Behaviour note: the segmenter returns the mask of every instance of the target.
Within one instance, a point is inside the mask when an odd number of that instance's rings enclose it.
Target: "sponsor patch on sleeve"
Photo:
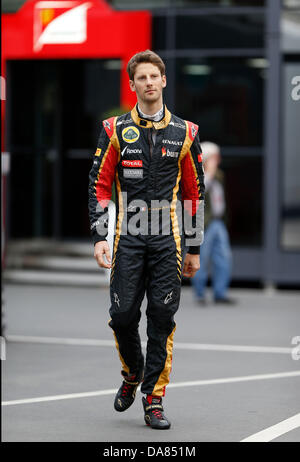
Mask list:
[[[109,138],[111,138],[113,134],[114,128],[114,121],[115,117],[112,117],[103,121],[103,126]]]
[[[198,131],[198,127],[197,125],[192,123],[193,122],[188,122],[189,132],[189,136],[191,140],[195,140],[193,139],[195,138]]]

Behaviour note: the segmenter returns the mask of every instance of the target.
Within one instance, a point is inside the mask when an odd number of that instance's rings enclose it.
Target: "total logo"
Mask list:
[[[141,160],[123,160],[122,162],[122,166],[127,167],[143,167],[143,161]]]
[[[166,156],[169,157],[178,158],[179,152],[170,151],[170,150],[165,147],[162,147],[162,157]]]

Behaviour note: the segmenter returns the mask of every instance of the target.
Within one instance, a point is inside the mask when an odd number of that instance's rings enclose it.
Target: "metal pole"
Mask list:
[[[176,80],[176,64],[175,57],[171,56],[167,61],[167,87],[168,107],[172,113],[175,109]],[[169,3],[169,7],[167,11],[166,22],[166,50],[175,50],[176,46],[176,9],[174,12],[174,5],[173,8],[171,0]]]
[[[266,56],[269,62],[268,77],[266,81],[265,102],[265,120],[264,124],[265,140],[264,167],[263,175],[264,181],[264,195],[263,199],[264,211],[264,276],[265,284],[269,285],[275,282],[278,263],[279,229],[280,200],[279,163],[280,141],[280,76],[281,66],[280,43],[280,24],[281,0],[267,0],[266,35]]]
[[[55,155],[53,167],[53,207],[52,211],[53,227],[53,236],[56,240],[60,240],[62,237],[62,204],[63,200],[62,189],[62,165],[63,161],[62,156],[63,156],[62,149],[62,125],[63,121],[62,118],[63,104],[62,97],[63,97],[61,89],[63,79],[62,76],[64,69],[61,62],[56,62],[54,65],[54,72],[53,72],[56,83],[56,96],[57,98],[54,111],[55,111],[54,130],[54,149]]]

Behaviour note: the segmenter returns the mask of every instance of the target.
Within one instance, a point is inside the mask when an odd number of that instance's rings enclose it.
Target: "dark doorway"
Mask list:
[[[100,128],[101,120],[120,108],[120,60],[29,60],[25,61],[9,61],[7,68],[7,146],[11,156],[9,233],[12,238],[46,237],[60,239],[86,239],[89,235],[89,228],[87,210],[88,173],[91,166],[91,159],[95,150]]]

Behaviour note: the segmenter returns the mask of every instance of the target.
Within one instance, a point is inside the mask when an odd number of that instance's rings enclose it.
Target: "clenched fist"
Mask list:
[[[184,261],[183,276],[187,277],[188,278],[192,278],[195,274],[200,268],[200,256],[198,255],[191,254],[187,253]]]
[[[98,263],[99,267],[107,268],[111,268],[111,264],[110,249],[108,244],[106,240],[105,241],[101,241],[96,243],[94,247],[94,257]],[[105,259],[104,261],[104,257],[105,255]]]

